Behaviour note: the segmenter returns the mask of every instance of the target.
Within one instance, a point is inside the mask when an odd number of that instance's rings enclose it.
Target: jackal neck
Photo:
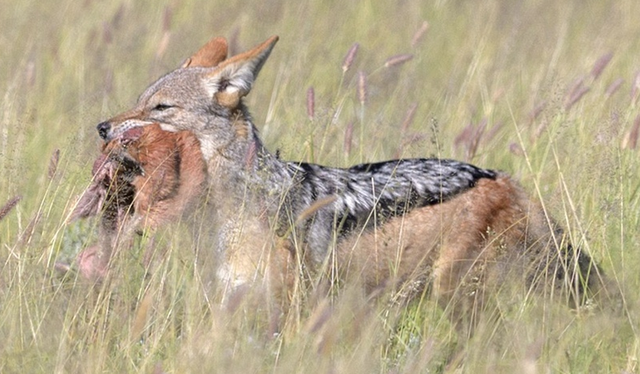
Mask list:
[[[217,196],[225,200],[216,204],[226,206],[220,211],[221,216],[226,214],[232,216],[239,211],[238,207],[252,216],[275,216],[283,198],[292,185],[292,177],[287,171],[286,164],[273,155],[263,144],[248,112],[242,107],[230,114],[229,125],[232,136],[230,141],[213,149],[208,159],[208,164],[210,184]]]

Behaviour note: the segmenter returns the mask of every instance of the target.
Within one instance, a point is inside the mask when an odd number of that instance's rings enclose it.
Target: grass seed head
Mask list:
[[[412,59],[414,55],[410,54],[398,54],[400,55],[395,55],[385,60],[384,66],[385,68],[389,68],[393,66],[398,66]]]
[[[313,87],[309,87],[307,91],[307,113],[310,120],[314,120],[315,108],[315,94],[314,89]]]
[[[605,92],[605,94],[607,98],[611,97],[614,93],[618,91],[624,81],[624,79],[620,78],[618,78],[608,86]]]
[[[594,81],[598,78],[611,60],[613,56],[613,52],[609,52],[598,59],[594,65],[591,72],[591,76],[592,76]]]
[[[359,71],[358,74],[358,97],[360,104],[364,106],[366,102],[367,94],[367,86],[366,75],[363,71]]]
[[[56,149],[51,156],[48,171],[48,175],[49,179],[53,179],[56,173],[58,166],[59,161],[60,151],[59,149]]]
[[[429,28],[429,23],[425,20],[420,27],[414,34],[412,38],[411,45],[412,47],[416,47],[422,39],[428,30]]]
[[[357,42],[352,45],[344,59],[342,67],[343,73],[345,73],[349,70],[353,63],[356,57],[359,47],[359,42],[358,44]]]
[[[20,195],[16,195],[10,199],[1,207],[0,208],[0,220],[2,220],[17,204],[22,198]]]

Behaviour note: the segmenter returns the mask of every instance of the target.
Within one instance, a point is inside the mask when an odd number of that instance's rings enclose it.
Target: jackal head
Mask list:
[[[174,132],[184,130],[192,131],[200,141],[205,158],[215,148],[230,143],[235,135],[232,129],[233,123],[238,114],[247,117],[246,110],[240,100],[249,93],[259,72],[278,39],[277,35],[272,37],[251,50],[227,59],[227,41],[223,38],[213,38],[178,68],[161,77],[144,91],[133,108],[97,125],[99,136],[107,141],[117,138],[132,128],[157,123],[165,130]]]

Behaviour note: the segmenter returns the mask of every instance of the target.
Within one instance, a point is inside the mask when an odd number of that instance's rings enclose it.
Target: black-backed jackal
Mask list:
[[[154,208],[168,200],[141,198],[145,191],[172,189],[177,192],[167,199],[179,209],[199,195],[207,195],[208,226],[216,232],[212,250],[219,255],[216,275],[230,291],[244,285],[257,290],[270,289],[285,305],[291,280],[300,272],[311,277],[331,273],[343,280],[360,280],[368,291],[384,286],[408,295],[428,290],[444,305],[451,306],[454,314],[464,313],[482,304],[482,295],[489,284],[497,284],[512,276],[520,276],[530,284],[564,289],[573,302],[585,301],[585,290],[598,292],[602,282],[600,271],[587,254],[569,244],[560,227],[506,174],[447,159],[405,159],[341,168],[281,160],[265,148],[242,100],[252,88],[257,75],[278,39],[272,37],[250,51],[227,59],[227,42],[221,38],[213,39],[177,69],[165,75],[146,89],[132,109],[98,125],[97,129],[107,148],[119,148],[132,131],[143,131],[142,140],[157,135],[162,139],[172,136],[159,134],[192,134],[196,140],[177,148],[177,165],[188,162],[206,167],[206,181],[197,178],[196,187],[184,191],[171,186],[192,183],[189,177],[181,172],[168,179],[155,176],[141,156],[149,151],[159,156],[173,152],[160,140],[148,140],[141,146],[124,148],[125,158],[143,170],[150,188],[132,182],[129,186],[138,196],[131,201],[146,201],[146,208],[136,206],[134,212],[153,224],[165,223],[175,216],[168,209]],[[133,165],[127,173],[141,175]]]

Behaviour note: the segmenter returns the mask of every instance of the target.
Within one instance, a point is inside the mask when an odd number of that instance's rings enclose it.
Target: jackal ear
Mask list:
[[[223,62],[212,71],[206,78],[205,86],[209,92],[220,104],[230,108],[237,106],[241,98],[249,93],[258,74],[265,62],[274,46],[278,40],[278,36],[273,36],[258,46],[251,50],[235,56]]]
[[[190,67],[215,67],[227,58],[228,46],[226,39],[222,37],[217,37],[212,39],[199,50],[184,62],[181,67],[183,68]]]

